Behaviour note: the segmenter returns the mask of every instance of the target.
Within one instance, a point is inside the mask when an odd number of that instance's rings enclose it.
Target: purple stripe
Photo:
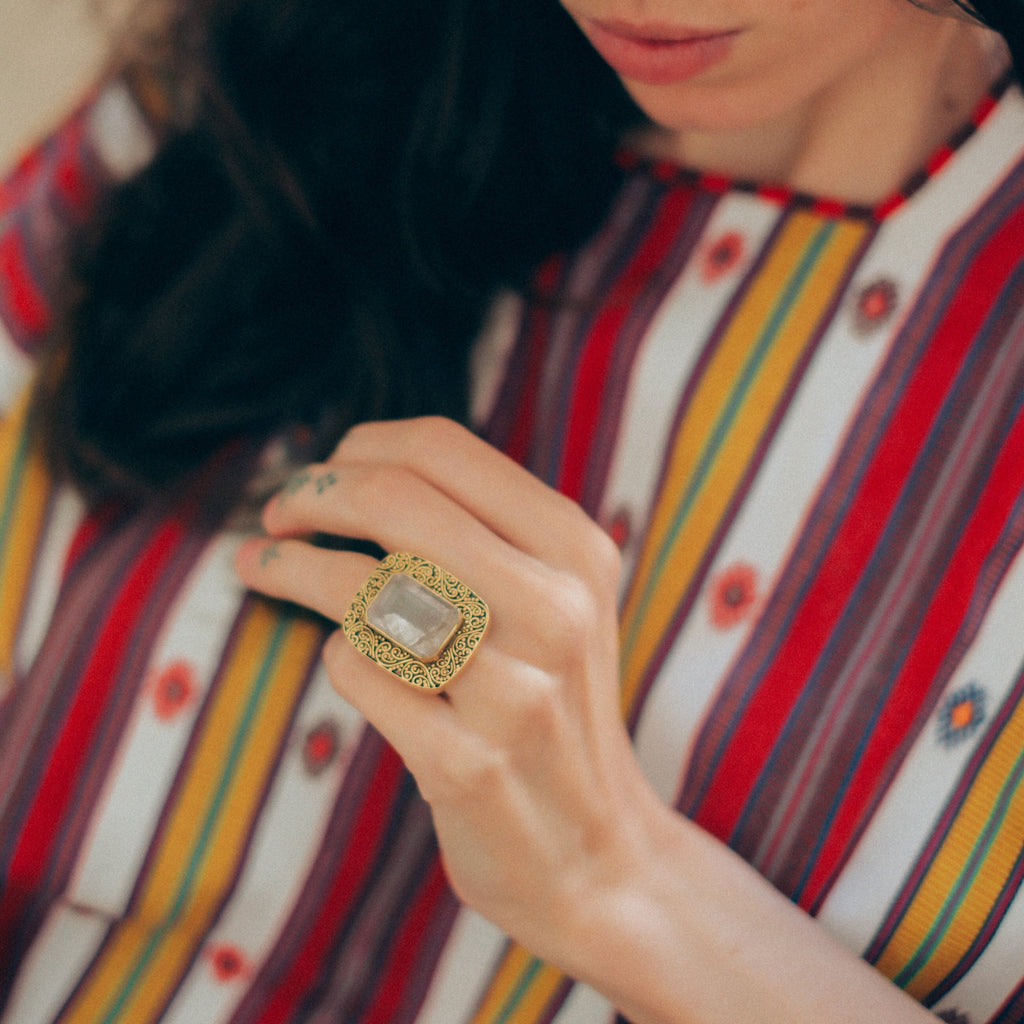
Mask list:
[[[868,232],[856,253],[851,258],[843,278],[837,283],[833,299],[823,313],[781,394],[730,500],[696,568],[686,591],[679,596],[673,616],[646,666],[628,717],[628,726],[635,729],[646,699],[704,587],[708,572],[744,503],[809,366],[842,300],[849,281],[873,241],[873,232]],[[761,269],[773,251],[775,241],[785,229],[794,210],[790,210],[780,219],[740,288],[729,303],[697,364],[678,405],[669,436],[676,436],[706,369],[745,299],[747,292],[757,281]],[[656,493],[660,492],[671,463],[672,450],[668,447],[663,461]]]
[[[181,758],[179,770],[153,833],[148,852],[140,871],[130,902],[133,907],[146,884],[154,858],[159,855],[163,842],[163,836],[194,762],[193,751],[203,740],[208,730],[205,722],[211,714],[225,669],[233,660],[234,643],[247,622],[252,604],[264,600],[250,594],[243,603],[225,642],[221,660],[199,715],[193,727],[188,748]],[[302,681],[294,697],[287,724],[281,731],[280,744],[269,761],[262,793],[253,806],[245,837],[230,878],[223,886],[215,911],[210,920],[210,929],[214,927],[229,904],[245,871],[248,855],[258,831],[262,814],[273,790],[276,776],[282,762],[288,754],[295,721],[320,661],[320,649],[317,645],[305,666],[283,665],[283,670],[290,673],[298,666]],[[204,951],[203,942],[196,942],[191,957],[183,961],[176,983],[168,988],[167,999],[154,1020],[158,1020],[173,1001],[194,965]],[[264,700],[274,701],[272,681]],[[102,951],[102,946],[93,961],[98,960]],[[83,971],[83,981],[88,975]],[[108,937],[115,931],[111,928]]]
[[[96,636],[118,598],[124,572],[147,547],[164,516],[157,512],[130,519],[106,533],[77,564],[72,578],[68,578],[54,613],[54,624],[39,657],[18,688],[25,694],[11,732],[0,737],[0,747],[7,786],[6,799],[0,806],[0,877],[6,877],[24,818],[34,802],[37,787],[72,704],[79,698],[82,669],[90,662]],[[65,889],[102,790],[118,741],[146,679],[145,668],[160,626],[183,581],[205,546],[205,537],[193,532],[172,555],[170,574],[159,581],[147,603],[126,662],[119,665],[94,747],[69,803],[69,813],[59,826],[60,839],[51,846],[53,855],[41,875],[41,882],[5,955],[6,970],[13,970],[49,912],[52,901]],[[18,757],[17,743],[30,743],[28,756]]]
[[[831,547],[882,436],[886,432],[908,380],[956,294],[964,269],[1001,224],[1007,210],[1017,206],[1024,178],[1018,175],[1011,185],[998,191],[969,225],[955,236],[929,279],[918,304],[902,331],[892,342],[890,354],[807,521],[807,525],[756,628],[705,719],[705,725],[697,739],[679,806],[686,814],[694,814],[703,801],[729,740],[771,665]],[[787,755],[777,749],[775,756],[785,765]],[[812,694],[807,701],[819,702]]]
[[[985,334],[979,337],[947,403],[947,413],[931,436],[862,582],[858,587],[831,646],[814,671],[773,756],[736,831],[736,848],[787,893],[798,897],[819,845],[861,755],[863,743],[900,672],[911,644],[941,582],[948,559],[980,499],[993,458],[1017,416],[1024,389],[1024,347],[993,344]],[[947,658],[942,671],[926,682],[928,690],[915,711],[916,722],[900,750],[905,750],[929,717],[956,663]],[[802,774],[805,798],[794,818],[786,792]],[[907,551],[916,555],[918,570],[904,566]],[[944,475],[956,490],[951,495],[940,488]],[[930,507],[939,521],[922,517]],[[991,590],[981,598],[987,606]]]
[[[981,772],[985,767],[1007,724],[1024,698],[1024,671],[1018,674],[1014,687],[1003,702],[998,714],[987,727],[968,763],[965,767],[947,803],[884,920],[863,953],[864,959],[874,963],[889,943],[937,857]]]
[[[641,346],[665,298],[694,254],[720,197],[698,192],[691,203],[682,227],[657,271],[651,274],[641,295],[630,304],[630,313],[620,328],[604,388],[601,417],[591,444],[586,474],[581,494],[581,504],[592,516],[598,512],[604,492],[627,397],[631,370]]]
[[[564,455],[563,448],[575,391],[579,363],[596,320],[604,310],[604,300],[614,289],[658,218],[667,190],[664,186],[645,178],[633,178],[620,194],[608,222],[591,244],[583,249],[569,265],[562,290],[555,298],[549,335],[545,340],[546,372],[542,382],[532,440],[533,456],[529,468],[549,485],[556,486],[560,478]]]

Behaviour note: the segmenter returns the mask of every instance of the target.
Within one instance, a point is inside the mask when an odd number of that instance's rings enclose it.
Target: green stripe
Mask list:
[[[904,967],[893,980],[899,987],[906,987],[924,969],[948,932],[956,917],[957,910],[968,896],[975,882],[985,867],[987,854],[995,847],[1004,831],[1003,822],[1024,775],[1024,754],[1015,763],[1001,789],[999,797],[962,871],[958,877],[934,922]],[[963,894],[954,899],[956,893]]]
[[[806,248],[800,261],[783,289],[767,323],[743,368],[738,380],[710,434],[691,481],[683,495],[672,524],[655,564],[660,567],[667,559],[707,481],[713,465],[768,354],[836,229],[834,221],[824,224]],[[650,574],[623,645],[623,661],[627,660],[635,644],[638,628],[645,618],[660,576],[657,570]]]
[[[113,1003],[102,1020],[102,1024],[112,1024],[120,1013],[183,908],[206,859],[209,842],[227,794],[257,711],[266,697],[267,685],[279,657],[285,632],[291,621],[281,617],[270,640],[267,655],[262,659],[260,671],[256,678],[254,690],[233,739],[214,798],[189,859],[184,880],[165,923],[155,930],[125,982],[121,994]]]
[[[9,545],[9,537],[14,518],[14,511],[20,492],[28,460],[28,430],[23,430],[19,438],[7,484],[0,518],[0,580],[4,579]]]
[[[521,976],[517,985],[508,998],[498,1017],[494,1019],[493,1024],[506,1024],[521,1000],[529,991],[530,985],[540,972],[544,965],[542,961],[534,958]]]

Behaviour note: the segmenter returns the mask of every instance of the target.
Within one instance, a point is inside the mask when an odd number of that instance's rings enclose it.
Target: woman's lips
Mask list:
[[[703,31],[694,29],[633,26],[623,23],[580,19],[581,28],[599,54],[621,77],[651,84],[668,84],[693,78],[724,60],[729,54],[739,30],[717,31]]]

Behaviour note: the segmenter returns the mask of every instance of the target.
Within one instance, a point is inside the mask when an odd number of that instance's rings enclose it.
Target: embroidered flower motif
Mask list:
[[[607,533],[620,550],[624,549],[632,535],[631,522],[628,510],[620,509],[614,516],[607,526]]]
[[[217,944],[207,950],[206,957],[215,978],[219,983],[228,983],[249,975],[251,971],[247,957],[238,947],[228,944]]]
[[[940,710],[938,719],[939,739],[945,747],[952,747],[966,740],[975,733],[985,719],[987,695],[983,689],[973,682],[953,693],[949,696]]]
[[[303,742],[302,753],[305,770],[311,776],[318,776],[328,768],[337,755],[341,744],[341,735],[339,726],[336,721],[328,719],[322,721],[309,730]]]
[[[896,309],[898,294],[896,286],[891,280],[882,278],[870,283],[862,289],[856,299],[854,310],[854,325],[857,332],[862,335],[869,334],[888,320]]]
[[[707,284],[713,284],[739,265],[745,251],[744,237],[738,231],[729,231],[718,238],[705,250],[701,274],[702,280]]]
[[[725,569],[711,581],[710,592],[710,618],[713,625],[720,629],[728,629],[740,623],[750,612],[756,600],[758,591],[758,572],[754,567],[744,563],[738,563]]]
[[[946,1024],[971,1024],[970,1018],[966,1015],[955,1009],[951,1009],[942,1011],[937,1014],[938,1019],[946,1022]]]
[[[195,670],[191,664],[181,659],[171,663],[158,674],[152,686],[152,697],[155,714],[162,720],[169,721],[176,717],[194,702],[196,693]]]

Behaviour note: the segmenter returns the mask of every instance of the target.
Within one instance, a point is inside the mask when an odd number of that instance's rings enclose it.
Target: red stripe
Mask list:
[[[823,218],[832,218],[837,219],[841,218],[847,214],[849,210],[849,205],[840,201],[822,198],[814,199],[810,210],[816,215]]]
[[[907,200],[907,195],[901,192],[897,192],[876,206],[873,211],[873,216],[875,220],[882,221],[889,217],[897,210],[905,204]]]
[[[764,185],[757,187],[756,194],[762,198],[771,201],[780,205],[785,205],[794,199],[796,193],[791,189],[783,186]]]
[[[54,747],[13,854],[8,877],[11,883],[0,903],[0,936],[12,935],[23,909],[23,895],[41,892],[54,846],[58,848],[62,840],[61,829],[82,771],[89,760],[96,733],[101,724],[122,661],[153,588],[184,535],[183,523],[173,521],[166,523],[134,565],[133,570],[104,619],[105,626],[96,638],[73,704]]]
[[[951,146],[947,145],[941,147],[936,151],[925,165],[926,173],[930,176],[934,176],[952,157],[956,152]]]
[[[80,214],[88,210],[96,198],[96,182],[91,180],[83,159],[84,126],[80,119],[68,123],[64,131],[59,134],[57,151],[58,156],[54,170],[54,183],[59,193],[70,209]]]
[[[898,750],[913,714],[907,710],[919,706],[925,689],[918,682],[934,678],[960,628],[977,583],[978,567],[984,564],[1004,529],[1024,486],[1024,417],[1018,417],[1000,452],[978,506],[959,537],[959,543],[950,558],[941,585],[931,603],[904,664],[898,682],[869,739],[864,755],[830,830],[828,843],[824,846],[808,882],[807,902],[812,903],[846,853],[846,841],[855,831],[874,791],[878,779],[884,776],[894,750]]]
[[[409,968],[417,963],[417,954],[436,922],[438,914],[443,912],[443,903],[449,899],[449,889],[439,856],[435,858],[430,871],[418,887],[417,895],[391,945],[392,954],[377,980],[376,998],[361,1018],[362,1024],[392,1024],[405,998],[410,982],[416,981],[416,976]]]
[[[0,239],[0,301],[5,309],[16,319],[21,330],[31,335],[41,334],[48,327],[50,320],[49,306],[43,291],[31,275],[24,246],[24,239],[18,230],[11,228]]]
[[[0,186],[0,217],[22,202],[29,187],[44,172],[43,147],[37,147],[24,156]]]
[[[765,676],[732,733],[695,817],[702,825],[724,839],[731,836],[760,773],[794,705],[850,599],[881,538],[882,532],[912,469],[925,438],[981,322],[985,310],[990,309],[1005,279],[1009,262],[1002,253],[1020,250],[1018,245],[1005,246],[1007,236],[1020,238],[1024,229],[1024,213],[1018,212],[974,261],[929,348],[907,384],[886,436],[882,439],[817,576],[810,587]],[[945,633],[929,634],[927,642],[944,650],[956,623],[950,620],[931,624]],[[904,732],[914,717],[904,704],[898,729]],[[863,798],[863,792],[849,794],[854,805]],[[871,782],[863,775],[857,785],[870,787]],[[837,833],[835,842],[842,846],[846,839]],[[894,737],[886,739],[891,750]]]
[[[382,743],[378,762],[370,766],[372,780],[344,844],[345,856],[333,872],[333,884],[323,901],[320,914],[307,933],[302,947],[292,956],[289,970],[275,985],[273,994],[258,1017],[261,1024],[274,1024],[291,1020],[310,990],[322,976],[341,922],[345,919],[374,866],[393,811],[393,805],[404,775],[403,764],[391,748]]]
[[[126,510],[125,506],[115,501],[108,501],[97,507],[85,517],[74,534],[64,558],[64,568],[63,573],[65,577],[80,561],[92,546],[113,527],[116,518]]]
[[[505,453],[521,464],[527,464],[530,454],[532,436],[545,353],[545,344],[550,331],[551,314],[550,309],[560,277],[564,269],[564,259],[552,258],[535,275],[534,285],[540,298],[530,303],[523,339],[525,359],[521,380],[515,382],[517,389],[514,418],[508,438],[502,446]]]
[[[642,289],[666,258],[692,205],[694,190],[677,188],[669,191],[653,223],[636,254],[613,287],[610,300],[602,305],[602,314],[593,326],[577,372],[573,403],[569,412],[564,445],[564,458],[558,489],[576,501],[581,497],[593,438],[605,407],[605,391],[609,383],[609,367],[625,323],[633,311]]]
[[[975,127],[980,127],[997,105],[1002,92],[1001,88],[999,94],[990,94],[983,98],[979,104],[973,116],[972,121]]]
[[[724,194],[731,191],[736,183],[729,177],[724,175],[708,172],[700,175],[699,182],[699,189],[708,191],[717,194]]]

